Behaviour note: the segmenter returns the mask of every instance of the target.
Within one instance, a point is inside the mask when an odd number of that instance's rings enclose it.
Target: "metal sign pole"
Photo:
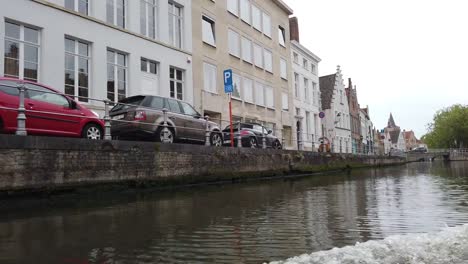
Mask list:
[[[234,147],[234,134],[232,118],[232,93],[229,93],[229,109],[230,125],[230,135],[231,147]]]

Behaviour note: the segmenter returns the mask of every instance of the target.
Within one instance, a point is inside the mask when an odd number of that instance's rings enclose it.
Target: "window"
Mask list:
[[[170,67],[170,97],[175,98],[181,100],[183,100],[184,85],[184,71],[173,67]]]
[[[317,83],[313,82],[312,82],[313,98],[312,102],[313,100],[314,105],[318,106],[319,102],[318,103],[319,96],[317,87]]]
[[[41,86],[36,85],[32,84],[26,84],[25,86],[30,89],[35,89],[33,90],[28,90],[27,95],[29,99],[43,102],[60,106],[69,106],[69,102],[64,96],[57,94],[51,93],[52,91]]]
[[[19,91],[17,88],[18,83],[15,81],[6,80],[2,80],[1,82],[0,80],[0,91],[9,95],[14,96],[19,96]]]
[[[254,43],[253,48],[254,46],[254,60],[255,66],[262,68],[263,68],[263,50],[261,46],[257,44]]]
[[[243,82],[244,84],[243,89],[244,87],[243,93],[244,91],[244,99],[246,102],[253,103],[253,82],[252,80],[248,78],[244,78]]]
[[[297,53],[293,52],[293,59],[294,63],[299,63],[299,57]]]
[[[298,73],[294,73],[294,82],[295,92],[295,96],[296,98],[300,97],[299,86],[300,86],[299,81],[299,75]]]
[[[307,140],[311,140],[312,139],[311,130],[311,119],[310,112],[306,111],[306,115],[305,119],[306,123],[306,136]]]
[[[285,29],[283,27],[279,26],[278,31],[279,44],[284,47],[285,47],[286,39],[285,33]]]
[[[280,61],[280,74],[281,78],[286,79],[287,79],[287,67],[286,60],[281,58]]]
[[[152,98],[151,102],[150,107],[156,109],[163,109],[164,107],[164,98],[160,97],[152,97]]]
[[[271,25],[271,18],[268,14],[264,13],[263,13],[262,17],[263,25],[263,33],[267,36],[271,38],[272,34]]]
[[[239,16],[239,8],[238,3],[239,5],[239,0],[227,0],[227,10],[232,14],[236,16]]]
[[[239,75],[235,74],[233,74],[233,92],[232,94],[233,98],[241,99],[241,77]]]
[[[39,57],[40,39],[39,30],[18,24],[9,22],[5,22],[5,40],[4,63],[4,76],[23,79],[31,81],[38,81],[39,61]]]
[[[310,100],[309,85],[309,80],[306,78],[304,78],[304,98],[305,96],[304,100],[307,102],[311,101]]]
[[[289,111],[289,106],[288,102],[289,104],[288,99],[289,101],[288,97],[288,94],[283,92],[282,95],[282,110],[287,111]]]
[[[170,43],[174,46],[178,48],[182,48],[183,38],[183,8],[179,5],[173,2],[169,2],[169,31]]]
[[[315,74],[316,74],[316,65],[315,64],[311,64],[311,72]]]
[[[199,115],[197,111],[193,109],[193,107],[187,103],[183,102],[179,102],[182,107],[182,109],[184,113],[185,114],[191,116],[197,116]]]
[[[88,15],[89,9],[89,0],[65,0],[65,8],[70,10],[78,12],[84,15]]]
[[[253,5],[252,6],[252,24],[254,28],[261,32],[262,30],[262,14],[260,10],[257,6]]]
[[[146,73],[153,74],[157,75],[158,73],[158,63],[154,61],[149,60],[144,58],[141,58],[141,71]]]
[[[107,0],[106,8],[107,18],[107,22],[111,24],[115,25],[119,27],[125,28],[126,24],[125,18],[126,16],[125,7],[126,3],[125,0]]]
[[[230,54],[239,58],[240,58],[240,37],[238,33],[230,29],[229,29],[228,33],[229,51]]]
[[[183,114],[182,110],[178,101],[172,99],[168,99],[169,108],[171,112],[181,114]]]
[[[140,0],[140,26],[141,34],[152,39],[156,39],[157,33],[158,10],[158,0]]]
[[[339,91],[340,95],[340,103],[343,104],[343,94],[342,90]]]
[[[256,104],[261,106],[265,106],[264,93],[264,85],[258,82],[255,82],[255,102]]]
[[[309,65],[307,59],[303,59],[303,65],[304,69],[309,70]]]
[[[84,102],[88,102],[89,92],[89,63],[90,59],[89,48],[89,44],[76,40],[69,38],[65,38],[65,94],[73,96],[79,96],[78,100]]]
[[[251,9],[250,1],[248,0],[240,0],[240,16],[242,20],[250,25],[251,23],[250,11]]]
[[[242,37],[242,59],[247,62],[250,63],[252,63],[252,44],[250,40],[244,37]]]
[[[217,45],[216,44],[215,31],[215,22],[211,19],[205,16],[203,16],[202,19],[202,28],[203,40],[204,42],[213,46]]]
[[[264,49],[264,64],[265,70],[271,73],[273,72],[273,71],[272,64],[273,66],[272,57],[272,52],[266,49]]]
[[[217,67],[214,65],[204,62],[203,66],[204,68],[204,90],[213,93],[217,93],[216,79],[217,73]]]
[[[269,86],[266,86],[265,89],[265,101],[267,107],[270,108],[274,109],[274,95],[273,88]]]
[[[124,54],[116,51],[108,50],[107,53],[107,98],[113,102],[116,102],[126,97],[127,77],[127,56]]]

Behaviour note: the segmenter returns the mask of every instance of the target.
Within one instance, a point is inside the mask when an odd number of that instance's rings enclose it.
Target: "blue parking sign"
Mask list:
[[[224,82],[224,87],[225,93],[232,93],[233,91],[233,87],[232,70],[230,69],[226,69],[223,74]]]

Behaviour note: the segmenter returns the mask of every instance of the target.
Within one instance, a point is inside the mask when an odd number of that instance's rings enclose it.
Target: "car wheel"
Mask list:
[[[212,132],[210,136],[210,140],[211,146],[215,146],[217,147],[222,146],[223,142],[222,143],[222,138],[221,134],[216,132]]]
[[[281,143],[277,140],[273,143],[273,149],[282,149]]]
[[[255,137],[251,137],[249,141],[250,147],[252,148],[256,148],[258,147],[256,138]]]
[[[103,138],[102,132],[102,128],[99,125],[95,124],[89,124],[85,126],[82,132],[82,138],[84,138],[94,140],[99,140]]]
[[[164,142],[164,127],[159,127],[156,132],[156,141],[159,142]],[[167,143],[174,143],[175,138],[175,134],[172,128],[168,127],[167,136]]]

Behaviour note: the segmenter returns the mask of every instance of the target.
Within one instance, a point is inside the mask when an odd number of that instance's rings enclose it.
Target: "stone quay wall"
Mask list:
[[[83,139],[5,135],[0,135],[0,193],[25,192],[43,192],[89,186],[111,184],[134,186],[172,186],[227,181],[234,181],[267,177],[307,174],[356,168],[401,164],[406,162],[404,158],[388,157],[344,155],[283,150],[217,147],[210,147],[186,144],[163,144],[147,142],[115,141],[92,141]]]

